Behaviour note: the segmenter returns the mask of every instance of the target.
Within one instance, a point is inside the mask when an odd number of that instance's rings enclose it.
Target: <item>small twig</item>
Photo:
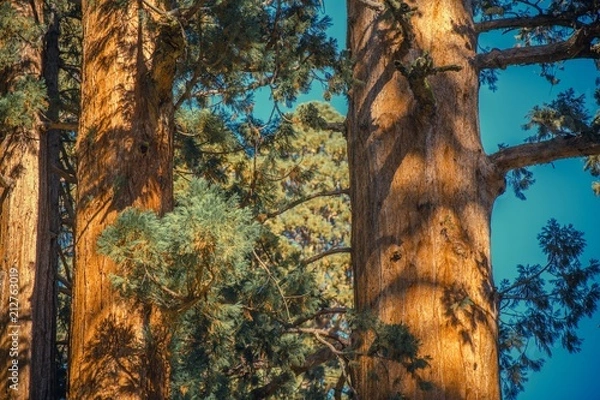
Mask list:
[[[315,255],[307,258],[301,261],[302,264],[305,265],[315,262],[323,258],[334,254],[343,253],[350,253],[352,248],[348,247],[336,247]]]
[[[272,274],[269,268],[268,267],[262,260],[258,255],[254,249],[252,252],[254,256],[258,262],[260,267],[267,273],[269,278],[273,281],[276,287],[280,294],[287,313],[288,321],[292,318],[291,317],[285,294],[284,294],[283,290],[279,284],[279,283]]]
[[[297,320],[293,322],[293,325],[296,326],[303,324],[303,323],[318,317],[322,315],[333,314],[344,314],[348,312],[347,308],[339,307],[337,308],[329,308],[321,310],[309,316],[305,317],[298,318]]]
[[[349,189],[340,189],[338,190],[326,191],[312,194],[307,196],[291,202],[287,205],[278,210],[265,214],[261,214],[256,218],[261,222],[265,221],[264,220],[276,217],[297,206],[313,199],[320,197],[327,197],[341,195],[349,195]]]
[[[77,179],[75,175],[73,175],[54,164],[53,163],[50,167],[53,172],[54,172],[62,178],[67,182],[73,184],[77,184]]]
[[[64,122],[49,122],[45,124],[45,128],[49,130],[63,130],[77,132],[78,130],[78,123]]]

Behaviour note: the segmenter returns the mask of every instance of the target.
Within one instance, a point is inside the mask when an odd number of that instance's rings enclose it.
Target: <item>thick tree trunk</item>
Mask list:
[[[160,311],[150,306],[142,306],[120,296],[111,283],[111,275],[117,273],[115,264],[97,253],[96,242],[103,229],[113,222],[120,211],[130,206],[154,210],[160,214],[172,209],[172,138],[173,124],[172,87],[178,49],[170,47],[178,40],[165,40],[169,33],[176,37],[167,25],[146,26],[155,14],[143,9],[142,1],[121,2],[90,0],[83,3],[84,57],[82,92],[82,111],[77,142],[78,182],[76,229],[76,258],[74,279],[70,352],[69,387],[70,398],[125,399],[129,398],[150,399],[168,398],[169,373],[168,352],[169,332],[162,324]]]
[[[0,375],[2,386],[0,397],[12,399],[49,399],[54,397],[54,370],[55,282],[56,240],[52,230],[57,213],[56,178],[49,170],[49,165],[55,152],[51,149],[52,137],[39,124],[29,131],[18,131],[6,136],[0,145],[0,257],[1,261],[0,282]],[[42,53],[39,48],[34,48],[27,44],[22,52],[21,70],[15,70],[14,80],[25,74],[42,77]],[[15,1],[12,6],[24,16],[41,23],[43,2],[23,2]],[[10,90],[11,82],[4,82]]]
[[[0,160],[0,174],[10,179],[8,186],[0,186],[0,255],[2,259],[2,271],[0,272],[1,294],[0,298],[2,307],[0,318],[0,377],[2,384],[1,398],[14,399],[29,399],[28,389],[31,372],[32,328],[31,299],[35,282],[35,272],[38,259],[37,244],[42,236],[38,230],[39,210],[41,183],[38,176],[40,162],[39,135],[34,131],[26,138],[16,134],[6,138],[2,145],[3,154]]]
[[[400,394],[412,399],[500,399],[497,345],[497,313],[490,261],[490,217],[493,201],[502,189],[503,179],[493,170],[481,146],[478,122],[478,76],[471,63],[475,55],[475,38],[468,0],[421,1],[409,2],[418,10],[404,22],[391,18],[360,0],[350,0],[349,5],[349,44],[356,63],[353,76],[357,81],[352,90],[348,121],[348,142],[353,220],[352,241],[356,307],[359,312],[370,312],[388,324],[404,323],[421,342],[420,355],[431,357],[430,367],[411,373],[400,363],[364,355],[360,357],[353,377],[355,387],[361,399],[389,399]],[[429,52],[435,67],[459,66],[462,71],[434,72],[425,79],[410,70],[411,63]],[[356,339],[365,355],[373,339],[372,334],[356,332]],[[432,389],[425,391],[419,388],[422,381],[430,382]]]

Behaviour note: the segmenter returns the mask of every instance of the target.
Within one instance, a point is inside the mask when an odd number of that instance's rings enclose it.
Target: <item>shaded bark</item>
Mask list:
[[[56,240],[53,234],[58,216],[57,197],[57,179],[48,168],[56,154],[54,134],[45,131],[38,117],[37,125],[27,130],[17,130],[6,136],[0,144],[0,175],[5,178],[0,186],[0,256],[2,268],[0,272],[0,300],[3,307],[0,324],[0,376],[2,386],[0,397],[12,399],[54,399],[55,368],[54,351],[55,296]],[[30,75],[48,79],[56,65],[51,66],[43,61],[41,48],[28,43],[23,46],[21,64],[5,84],[10,88],[12,80],[24,75]],[[22,15],[42,24],[43,6],[42,1],[28,2],[13,1],[12,6]]]
[[[113,222],[119,212],[130,206],[153,210],[162,215],[173,207],[172,144],[173,122],[172,86],[181,43],[179,27],[167,21],[156,21],[156,10],[163,10],[163,3],[146,1],[119,2],[107,1],[90,1],[83,4],[84,53],[82,91],[82,107],[76,147],[78,159],[77,177],[78,185],[76,219],[76,256],[73,291],[69,379],[69,398],[130,399],[163,399],[169,396],[169,353],[170,327],[159,310],[151,305],[142,305],[121,296],[111,282],[111,276],[118,273],[115,263],[96,252],[96,242],[103,229]]]
[[[59,250],[58,235],[60,229],[59,198],[60,178],[54,168],[59,162],[61,141],[59,129],[45,129],[40,138],[40,156],[39,179],[45,191],[41,195],[38,232],[45,234],[43,241],[38,241],[38,259],[32,304],[33,330],[32,337],[34,345],[32,349],[31,360],[32,368],[29,389],[31,399],[50,399],[57,398],[56,385],[57,376],[56,369],[56,333],[57,287],[58,254]],[[55,15],[50,15],[47,21],[48,29],[45,36],[42,57],[43,75],[47,89],[49,105],[44,117],[57,121],[59,114],[59,86],[58,79],[60,58],[58,41],[59,31],[58,20]]]
[[[349,5],[349,45],[355,61],[354,76],[357,82],[351,90],[348,123],[348,149],[350,166],[352,215],[352,260],[355,283],[355,304],[357,311],[371,313],[387,324],[404,323],[421,342],[420,355],[431,357],[429,368],[410,372],[401,363],[366,355],[374,338],[370,333],[358,331],[353,334],[361,355],[353,374],[353,383],[360,399],[381,400],[404,394],[412,399],[500,399],[497,339],[497,311],[490,261],[490,218],[493,201],[502,190],[503,180],[485,155],[480,141],[478,115],[478,71],[474,66],[476,43],[472,14],[465,2],[452,0],[411,2],[418,10],[401,23],[389,18],[361,0],[350,0]],[[432,389],[425,391],[418,387],[427,381]],[[427,59],[432,60],[434,65],[427,67]]]

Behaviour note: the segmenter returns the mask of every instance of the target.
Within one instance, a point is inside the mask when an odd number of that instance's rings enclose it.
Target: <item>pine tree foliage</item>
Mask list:
[[[590,260],[587,266],[582,265],[580,258],[586,245],[583,234],[570,225],[561,226],[556,220],[551,219],[538,236],[540,246],[547,259],[546,265],[517,265],[518,277],[513,281],[504,280],[500,284],[498,290],[500,309],[500,326],[499,343],[501,351],[500,364],[503,378],[502,383],[504,396],[508,399],[514,399],[527,382],[530,371],[538,371],[543,366],[545,359],[536,355],[541,352],[549,358],[552,354],[552,349],[557,342],[569,352],[576,352],[580,350],[582,342],[576,331],[581,318],[592,316],[600,298],[600,287],[596,281],[600,272],[600,263],[596,260]]]
[[[325,35],[326,29],[330,24],[330,18],[321,14],[321,2],[317,0],[283,0],[267,1],[246,0],[234,2],[215,2],[203,7],[186,26],[187,55],[181,67],[181,80],[177,90],[180,95],[178,103],[188,100],[202,107],[213,106],[228,109],[233,120],[250,115],[255,105],[255,90],[263,87],[275,102],[291,105],[299,93],[307,92],[314,81],[322,82],[327,95],[340,91],[345,87],[336,40]],[[200,6],[191,2],[191,8]]]
[[[232,279],[252,248],[258,227],[251,223],[249,212],[236,206],[235,198],[225,200],[215,187],[209,188],[204,181],[193,180],[182,190],[174,210],[160,219],[154,212],[129,209],[121,214],[117,222],[104,232],[98,243],[100,252],[112,258],[120,267],[120,276],[114,276],[114,284],[124,295],[149,304],[156,304],[167,310],[181,312],[201,300],[214,280]]]
[[[27,56],[24,52],[24,44],[38,49],[42,43],[43,27],[32,18],[28,18],[15,10],[11,2],[3,2],[0,6],[0,74],[1,78],[0,83],[0,141],[7,134],[16,128],[31,129],[38,120],[38,113],[46,108],[46,91],[43,82],[40,78],[39,73],[31,73],[31,60],[27,60]]]
[[[112,279],[123,294],[143,302],[158,304],[171,311],[177,328],[173,345],[173,389],[176,398],[265,398],[272,395],[282,398],[327,398],[328,394],[346,392],[348,355],[342,352],[348,345],[348,323],[343,316],[352,302],[348,258],[346,254],[325,255],[331,250],[346,249],[349,233],[349,203],[344,189],[347,185],[347,167],[344,138],[340,132],[309,127],[337,125],[344,119],[325,103],[311,103],[299,107],[296,113],[289,115],[271,131],[255,137],[251,147],[226,127],[219,115],[205,111],[180,111],[178,121],[180,133],[177,137],[179,182],[186,182],[191,173],[203,179],[192,178],[189,188],[180,195],[174,211],[159,220],[154,214],[131,210],[124,212],[115,225],[107,230],[99,243],[100,249],[120,265],[122,274]],[[237,127],[237,132],[249,127]],[[240,257],[234,262],[227,258]]]
[[[586,108],[584,95],[577,96],[572,88],[571,88],[559,94],[555,100],[543,106],[535,106],[530,112],[528,116],[529,121],[522,127],[527,130],[536,128],[536,134],[527,139],[532,142],[546,140],[550,138],[563,136],[568,137],[580,134],[597,134],[599,129],[600,121],[594,119],[593,122]]]
[[[594,137],[600,134],[600,119],[597,112],[593,118],[588,109],[584,95],[578,95],[570,88],[558,94],[555,100],[540,106],[534,106],[527,116],[527,122],[521,127],[527,131],[534,130],[534,134],[524,140],[529,143],[538,143],[557,138],[570,139],[580,136]],[[507,184],[512,187],[516,196],[521,200],[525,200],[524,191],[528,189],[535,181],[533,174],[529,169],[524,167],[514,169],[508,172],[506,176]],[[599,156],[588,156],[583,167],[594,176],[598,176],[600,172]],[[597,186],[594,182],[592,188],[598,193]],[[499,145],[500,149],[506,148],[506,145]]]

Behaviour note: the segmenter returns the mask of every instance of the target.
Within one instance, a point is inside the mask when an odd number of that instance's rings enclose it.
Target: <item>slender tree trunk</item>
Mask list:
[[[38,241],[38,261],[32,300],[33,337],[31,381],[29,383],[30,399],[56,399],[56,320],[57,298],[56,274],[58,269],[58,234],[60,230],[59,197],[60,179],[54,169],[59,165],[60,147],[60,131],[51,129],[44,131],[40,138],[40,154],[39,179],[44,189],[42,196],[44,201],[40,201],[40,215],[38,232],[44,233],[44,241]],[[50,19],[46,21],[48,27],[45,37],[42,55],[43,76],[46,84],[49,104],[44,116],[53,121],[59,120],[59,64],[60,60],[58,39],[59,31],[58,20],[55,15],[50,15]]]
[[[163,24],[149,27],[148,23],[156,16],[154,11],[145,10],[142,4],[153,3],[138,1],[121,2],[92,0],[83,2],[84,58],[82,92],[82,107],[77,144],[78,167],[77,171],[78,181],[75,261],[70,352],[69,387],[70,399],[96,398],[103,399],[157,399],[168,398],[169,379],[168,344],[170,338],[168,327],[164,327],[160,311],[149,305],[143,306],[122,297],[111,283],[111,275],[117,273],[115,264],[96,252],[97,238],[105,227],[113,222],[119,212],[130,206],[154,210],[160,214],[172,209],[172,144],[173,122],[172,88],[178,51],[178,26]],[[162,4],[155,4],[155,8],[161,8]]]
[[[0,397],[14,399],[48,399],[54,396],[54,358],[55,282],[54,277],[56,252],[52,218],[56,216],[58,211],[54,196],[57,182],[49,170],[50,159],[54,153],[49,147],[51,140],[39,122],[34,128],[26,131],[18,131],[6,136],[0,145],[0,257],[1,261],[0,282],[0,379],[2,383]],[[25,43],[20,67],[7,83],[10,91],[11,81],[25,75],[42,77],[42,49]],[[42,1],[28,2],[14,1],[12,5],[22,15],[42,24],[43,6]]]
[[[469,0],[410,1],[417,10],[412,16],[396,12],[397,18],[390,17],[359,0],[349,0],[349,44],[356,63],[354,77],[358,83],[352,88],[348,122],[348,144],[353,219],[352,240],[356,308],[360,312],[370,312],[388,324],[404,323],[421,342],[421,356],[430,356],[430,367],[411,373],[400,363],[364,355],[360,357],[353,377],[355,387],[361,399],[389,399],[400,394],[412,399],[500,399],[497,345],[497,309],[490,262],[490,218],[493,201],[503,188],[503,178],[492,169],[480,142],[478,116],[478,75],[470,63],[475,55],[475,38]],[[459,66],[461,72],[434,70],[425,78],[417,73],[425,69],[409,67],[426,52],[430,53],[434,67]],[[356,340],[365,355],[373,340],[372,334],[356,332]],[[421,382],[429,382],[433,388],[426,391],[419,389]]]

